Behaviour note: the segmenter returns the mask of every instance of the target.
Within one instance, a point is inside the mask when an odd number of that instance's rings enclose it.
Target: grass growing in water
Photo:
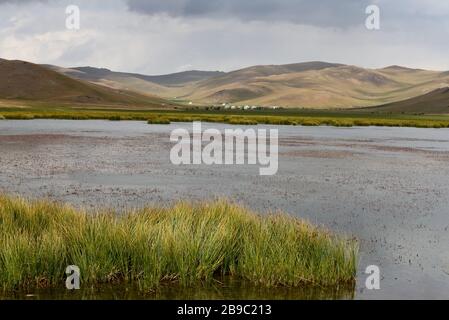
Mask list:
[[[170,207],[133,210],[120,214],[110,211],[88,212],[68,206],[47,201],[29,201],[22,198],[0,195],[0,283],[4,290],[10,290],[35,286],[42,287],[60,285],[65,279],[65,268],[69,265],[80,266],[83,283],[98,284],[122,281],[137,283],[142,290],[153,290],[164,281],[174,281],[184,285],[192,285],[213,280],[222,275],[232,275],[262,286],[300,286],[304,285],[335,286],[354,283],[356,269],[357,244],[332,235],[303,221],[283,214],[269,215],[258,215],[242,207],[223,200],[193,204],[182,202]]]
[[[372,113],[356,111],[306,110],[297,109],[274,111],[266,110],[244,111],[235,110],[231,111],[222,110],[212,111],[204,109],[193,110],[187,109],[171,110],[140,110],[118,109],[107,107],[89,107],[58,105],[36,105],[25,108],[12,107],[0,107],[0,114],[7,119],[17,119],[21,120],[36,119],[60,119],[77,120],[104,119],[113,121],[128,120],[146,121],[152,124],[167,124],[175,122],[188,122],[197,121],[249,125],[265,124],[274,125],[293,125],[316,126],[322,125],[343,127],[360,126],[380,126],[434,128],[449,128],[449,115],[424,115],[402,114]]]
[[[154,118],[150,118],[147,120],[148,124],[169,124],[172,122],[168,119],[159,117],[152,117]]]

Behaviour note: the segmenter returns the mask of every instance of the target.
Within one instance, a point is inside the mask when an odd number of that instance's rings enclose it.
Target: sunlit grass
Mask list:
[[[184,201],[166,208],[151,207],[119,213],[108,210],[90,212],[47,201],[30,201],[22,198],[0,195],[0,283],[4,290],[10,290],[35,286],[42,287],[61,285],[65,278],[65,268],[69,265],[77,265],[81,270],[82,283],[97,284],[105,283],[130,282],[137,283],[142,290],[156,289],[162,282],[174,282],[187,286],[208,282],[226,275],[248,280],[256,285],[267,286],[336,286],[353,284],[356,272],[357,243],[331,234],[304,221],[281,213],[269,215],[259,215],[241,206],[222,200],[192,204]]]
[[[152,117],[147,120],[148,125],[149,124],[169,124],[172,122],[168,119],[163,117]]]
[[[238,111],[234,112],[197,110],[169,110],[165,111],[159,110],[143,110],[139,111],[106,109],[73,109],[66,107],[59,108],[34,108],[24,109],[4,108],[0,109],[2,116],[7,119],[18,119],[22,120],[41,119],[95,120],[103,119],[112,121],[129,120],[145,121],[151,124],[169,124],[175,122],[190,122],[197,121],[243,125],[255,125],[259,124],[280,125],[325,126],[347,127],[358,126],[417,127],[422,128],[449,128],[449,116],[436,115],[374,114],[359,112],[350,113],[346,111],[339,112],[287,110],[275,113],[270,111],[249,111],[245,113]]]

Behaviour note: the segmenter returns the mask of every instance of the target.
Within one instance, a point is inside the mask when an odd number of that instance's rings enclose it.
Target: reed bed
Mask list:
[[[357,253],[357,242],[330,234],[327,230],[315,227],[305,221],[280,213],[268,215],[259,215],[243,207],[224,200],[199,203],[180,202],[168,207],[151,207],[123,212],[104,210],[91,212],[46,200],[34,201],[0,194],[0,285],[5,291],[23,288],[61,286],[65,280],[65,270],[68,265],[75,265],[80,268],[82,285],[127,282],[135,284],[142,290],[149,291],[166,282],[188,286],[197,285],[216,280],[224,276],[233,276],[264,287],[285,286],[294,287],[310,285],[321,286],[334,286],[353,285],[356,273]]]
[[[356,114],[349,116],[342,114],[335,116],[328,116],[326,113],[313,115],[298,115],[294,114],[284,115],[281,113],[277,115],[246,114],[192,113],[185,111],[171,112],[149,111],[136,112],[130,111],[120,111],[76,110],[54,111],[29,110],[25,111],[6,111],[1,114],[6,119],[28,120],[35,119],[57,119],[80,120],[97,120],[102,119],[114,121],[127,120],[146,121],[150,124],[169,124],[175,122],[189,122],[198,121],[218,123],[225,123],[239,125],[255,125],[259,124],[278,125],[326,126],[346,127],[361,126],[415,127],[420,128],[449,128],[449,120],[444,116],[435,116],[434,118],[427,116],[385,115]]]
[[[449,121],[445,120],[434,120],[420,119],[414,120],[404,119],[400,119],[350,118],[305,117],[289,116],[223,116],[199,115],[195,116],[185,115],[164,115],[154,116],[147,122],[150,124],[169,124],[173,122],[191,122],[196,121],[226,123],[234,125],[252,125],[265,124],[272,125],[317,126],[351,127],[358,126],[376,126],[399,127],[434,128],[449,128]]]

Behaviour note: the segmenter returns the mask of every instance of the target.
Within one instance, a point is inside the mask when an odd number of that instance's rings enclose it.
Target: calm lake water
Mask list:
[[[267,291],[233,282],[221,287],[194,289],[165,288],[153,296],[141,296],[129,288],[103,288],[100,293],[85,289],[75,297],[60,289],[12,295],[2,298],[154,298],[276,298],[299,299],[303,298],[382,299],[441,299],[449,297],[449,129],[437,129],[362,127],[344,128],[322,127],[263,126],[257,128],[279,128],[279,170],[275,176],[259,176],[259,167],[246,165],[220,166],[193,165],[175,166],[170,163],[169,154],[172,144],[169,140],[171,130],[181,127],[191,130],[192,124],[150,125],[143,122],[76,121],[54,120],[31,120],[27,121],[0,121],[0,191],[35,197],[45,197],[86,207],[107,206],[118,208],[142,206],[149,203],[166,203],[181,199],[198,200],[214,197],[227,197],[262,212],[281,210],[329,228],[335,232],[357,237],[361,242],[360,260],[357,285],[353,291],[325,292],[314,289]],[[365,289],[365,268],[369,265],[379,265],[382,274],[381,289],[374,291]],[[203,123],[203,128],[233,128],[229,125]]]

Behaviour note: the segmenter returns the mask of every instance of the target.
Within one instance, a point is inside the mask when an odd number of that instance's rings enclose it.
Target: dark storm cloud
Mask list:
[[[366,0],[323,0],[319,1],[307,0],[127,0],[128,7],[132,11],[147,14],[166,14],[177,17],[210,17],[214,18],[221,17],[233,17],[241,20],[258,21],[285,21],[309,25],[328,27],[344,27],[359,24],[364,15],[366,6],[373,2]]]

